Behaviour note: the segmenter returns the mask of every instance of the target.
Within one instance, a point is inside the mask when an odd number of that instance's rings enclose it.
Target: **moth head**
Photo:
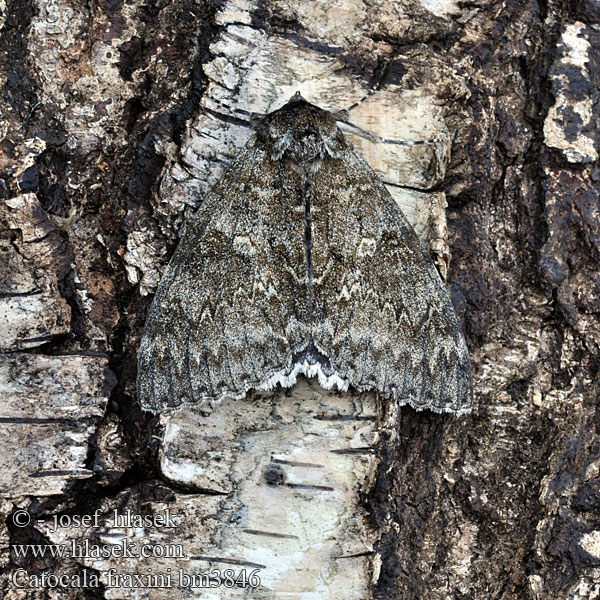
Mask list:
[[[346,142],[342,133],[336,124],[337,117],[329,112],[309,103],[297,93],[285,106],[269,115],[261,124],[257,130],[257,137],[270,147],[272,160],[288,159],[295,163],[308,166],[312,163],[321,161],[327,158],[338,158],[341,152],[346,146]]]

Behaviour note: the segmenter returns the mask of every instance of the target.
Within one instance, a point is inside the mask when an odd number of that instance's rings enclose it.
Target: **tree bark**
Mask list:
[[[599,89],[600,8],[593,0],[578,2],[415,0],[312,1],[204,0],[0,0],[0,246],[0,411],[2,515],[2,596],[9,599],[231,597],[430,599],[589,599],[600,597],[600,461],[597,360],[600,348]],[[394,407],[375,394],[331,393],[304,379],[291,390],[251,395],[241,401],[154,417],[140,410],[135,389],[137,349],[152,295],[185,225],[251,132],[254,120],[283,105],[296,91],[324,109],[349,111],[348,137],[382,178],[428,248],[447,284],[468,342],[473,367],[475,406],[472,414],[461,418]],[[124,542],[154,548],[152,557],[93,557],[89,548],[113,548]],[[74,556],[19,556],[34,544],[74,548],[88,543],[87,551]],[[251,590],[226,587],[225,569],[257,573],[261,584]],[[208,570],[219,586],[193,592],[176,577]],[[115,522],[114,511],[122,517],[177,515],[176,524]],[[132,574],[172,574],[162,588],[116,576]],[[44,574],[63,576],[62,586],[36,580]],[[92,585],[75,585],[82,577],[97,578]],[[369,139],[356,135],[358,128],[374,133]]]

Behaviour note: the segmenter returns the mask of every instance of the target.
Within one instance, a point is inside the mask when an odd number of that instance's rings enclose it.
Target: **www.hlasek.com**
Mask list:
[[[209,557],[188,557],[192,561],[197,560],[230,563],[238,568],[197,570],[185,573],[183,569],[169,568],[157,572],[141,563],[135,572],[123,573],[110,566],[113,559],[149,559],[154,558],[179,560],[187,558],[182,545],[161,543],[143,544],[131,540],[123,531],[136,529],[138,534],[149,529],[173,529],[180,525],[182,519],[172,515],[166,510],[163,514],[153,515],[151,523],[147,515],[136,515],[127,510],[125,515],[115,513],[107,520],[103,519],[97,510],[94,515],[55,517],[49,532],[54,533],[62,529],[82,527],[101,530],[98,535],[110,533],[113,538],[116,534],[122,538],[116,543],[92,543],[89,539],[81,540],[72,539],[69,543],[57,544],[12,544],[11,549],[15,560],[47,558],[59,559],[63,558],[84,559],[91,561],[104,561],[105,570],[81,568],[80,572],[63,574],[49,572],[31,573],[22,567],[12,572],[12,583],[19,588],[137,588],[178,588],[182,589],[223,587],[230,588],[257,588],[262,584],[259,575],[261,565],[233,559]],[[22,509],[13,512],[13,524],[17,527],[27,527],[31,522],[31,515]]]

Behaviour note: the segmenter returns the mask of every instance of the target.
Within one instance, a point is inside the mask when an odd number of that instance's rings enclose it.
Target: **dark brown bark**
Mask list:
[[[378,598],[589,599],[600,594],[600,463],[597,362],[600,340],[600,225],[598,154],[600,13],[595,2],[428,2],[376,0],[332,3],[151,1],[0,1],[0,175],[2,242],[0,401],[3,441],[2,512],[8,516],[3,536],[3,598],[121,597],[106,589],[18,590],[9,578],[20,565],[31,572],[79,573],[82,560],[17,559],[9,544],[55,542],[43,526],[17,527],[9,516],[23,506],[37,519],[129,508],[141,513],[149,506],[184,506],[186,497],[200,493],[197,485],[167,478],[158,462],[161,426],[137,406],[135,387],[137,349],[151,295],[186,223],[237,147],[249,136],[248,115],[281,104],[303,84],[325,108],[345,108],[374,91],[353,113],[362,125],[372,117],[390,138],[404,134],[393,127],[400,114],[430,143],[428,154],[398,154],[379,165],[381,172],[398,166],[399,181],[420,211],[447,201],[447,238],[439,239],[439,218],[427,236],[441,266],[452,252],[447,281],[471,351],[476,402],[472,415],[463,418],[382,407],[379,466],[372,489],[361,498],[382,566],[371,596]],[[189,511],[195,527],[210,521],[214,495]]]

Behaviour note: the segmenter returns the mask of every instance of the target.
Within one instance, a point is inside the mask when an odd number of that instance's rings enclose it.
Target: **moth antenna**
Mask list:
[[[376,86],[369,90],[367,92],[363,97],[356,102],[339,112],[344,112],[349,113],[353,110],[359,106],[367,99],[377,91],[379,90],[380,81],[378,81]]]
[[[381,137],[373,132],[364,129],[352,123],[340,120],[338,124],[342,131],[356,135],[374,143],[383,143],[396,145],[411,146],[421,145],[431,143],[436,141],[435,138],[431,139],[410,141],[406,140],[393,140]]]

